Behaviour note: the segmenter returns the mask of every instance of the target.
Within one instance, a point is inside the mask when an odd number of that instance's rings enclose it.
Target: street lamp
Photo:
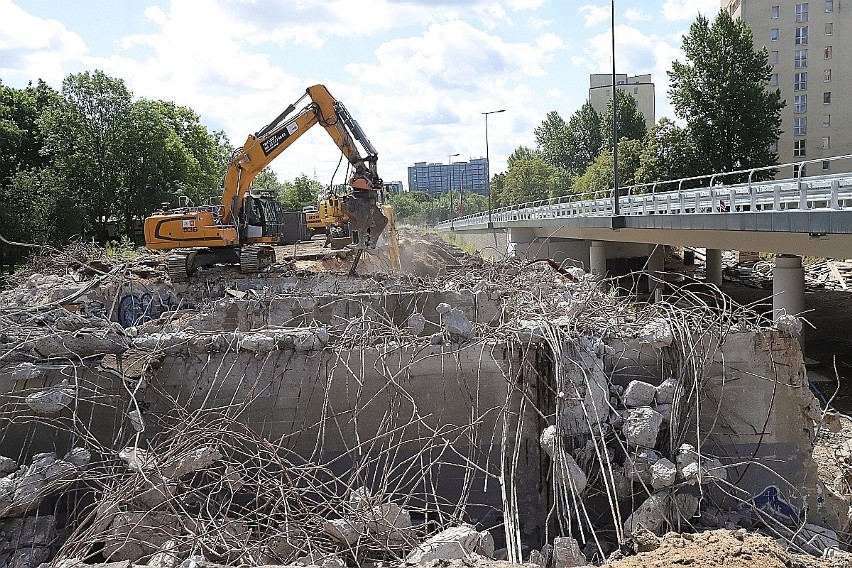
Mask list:
[[[488,115],[492,114],[505,112],[504,108],[499,110],[491,111],[480,113],[485,116],[485,132],[486,154],[486,184],[488,199],[488,223],[489,229],[492,225],[492,199],[490,189],[490,161],[489,154],[488,131]]]
[[[457,157],[461,154],[457,153],[448,155],[449,177],[449,213],[452,219],[452,205],[453,201],[452,196],[452,183],[453,179],[452,160],[453,157]]]

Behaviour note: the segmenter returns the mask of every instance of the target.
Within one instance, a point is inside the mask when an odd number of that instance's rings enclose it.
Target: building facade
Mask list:
[[[625,74],[616,74],[616,88],[633,96],[637,103],[637,108],[644,115],[646,127],[650,129],[655,123],[655,87],[650,74],[629,77]],[[612,98],[612,74],[591,74],[590,78],[589,99],[592,106],[598,113],[603,114],[606,110],[608,103]]]
[[[475,158],[471,160],[448,163],[436,163],[418,162],[408,168],[408,185],[409,191],[419,191],[426,192],[433,196],[438,196],[448,192],[451,188],[456,191],[471,192],[483,195],[487,194],[489,171],[487,159],[483,158]]]
[[[755,49],[766,47],[773,70],[768,88],[780,89],[782,98],[787,104],[782,110],[782,131],[777,146],[778,162],[787,163],[814,160],[816,164],[807,166],[810,174],[815,166],[827,173],[839,168],[848,169],[849,163],[833,162],[825,159],[836,156],[852,154],[852,27],[852,0],[820,0],[805,2],[774,0],[722,0],[721,7],[748,25],[752,30]]]

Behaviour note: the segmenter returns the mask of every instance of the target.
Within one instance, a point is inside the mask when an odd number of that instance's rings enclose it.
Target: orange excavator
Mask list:
[[[238,264],[242,272],[256,272],[275,262],[274,245],[280,242],[284,227],[281,207],[275,197],[250,191],[252,181],[258,173],[314,125],[321,124],[349,162],[354,172],[348,181],[350,191],[343,197],[340,205],[349,220],[351,240],[350,247],[356,249],[356,264],[364,250],[374,248],[388,221],[378,201],[383,185],[377,173],[377,152],[360,127],[341,102],[336,100],[323,85],[314,85],[306,90],[305,94],[270,123],[254,134],[249,135],[243,146],[235,151],[225,176],[221,205],[193,206],[184,200],[174,209],[165,208],[144,219],[144,233],[147,248],[157,250],[171,250],[167,267],[173,281],[186,280],[196,269],[217,264]],[[311,99],[294,117],[288,118],[305,98]]]

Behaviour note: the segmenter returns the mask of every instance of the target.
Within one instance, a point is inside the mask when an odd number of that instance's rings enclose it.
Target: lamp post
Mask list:
[[[453,175],[452,164],[452,158],[461,155],[458,153],[448,155],[449,177],[449,197],[450,201],[449,206],[449,213],[451,218],[453,217],[452,213],[453,209],[452,205],[453,203],[452,188]]]
[[[502,109],[480,113],[485,116],[485,132],[486,154],[486,185],[488,200],[488,223],[489,229],[492,225],[492,198],[490,190],[490,159],[489,154],[488,131],[488,115],[492,114],[505,112],[505,109]]]
[[[619,229],[625,227],[625,219],[621,216],[620,207],[620,200],[618,168],[618,145],[617,110],[616,75],[615,50],[615,13],[614,0],[611,0],[611,27],[612,49],[612,122],[613,182],[613,206],[612,229]]]

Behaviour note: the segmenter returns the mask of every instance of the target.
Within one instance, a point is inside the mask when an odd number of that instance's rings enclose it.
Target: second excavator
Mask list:
[[[300,99],[286,108],[275,120],[249,136],[243,146],[235,151],[225,175],[221,206],[192,206],[184,202],[177,208],[158,211],[144,220],[144,233],[147,248],[158,250],[172,250],[168,262],[168,271],[173,281],[186,280],[197,268],[219,264],[239,264],[242,272],[255,272],[276,261],[273,246],[279,242],[282,231],[280,207],[272,197],[250,194],[251,183],[258,173],[314,125],[322,125],[348,161],[354,173],[348,180],[350,192],[341,198],[341,207],[349,219],[351,247],[356,249],[356,264],[364,250],[374,248],[388,221],[378,200],[384,185],[377,172],[377,152],[361,128],[342,103],[334,98],[324,85],[319,84],[308,88]],[[288,118],[305,98],[311,99],[295,116]]]

